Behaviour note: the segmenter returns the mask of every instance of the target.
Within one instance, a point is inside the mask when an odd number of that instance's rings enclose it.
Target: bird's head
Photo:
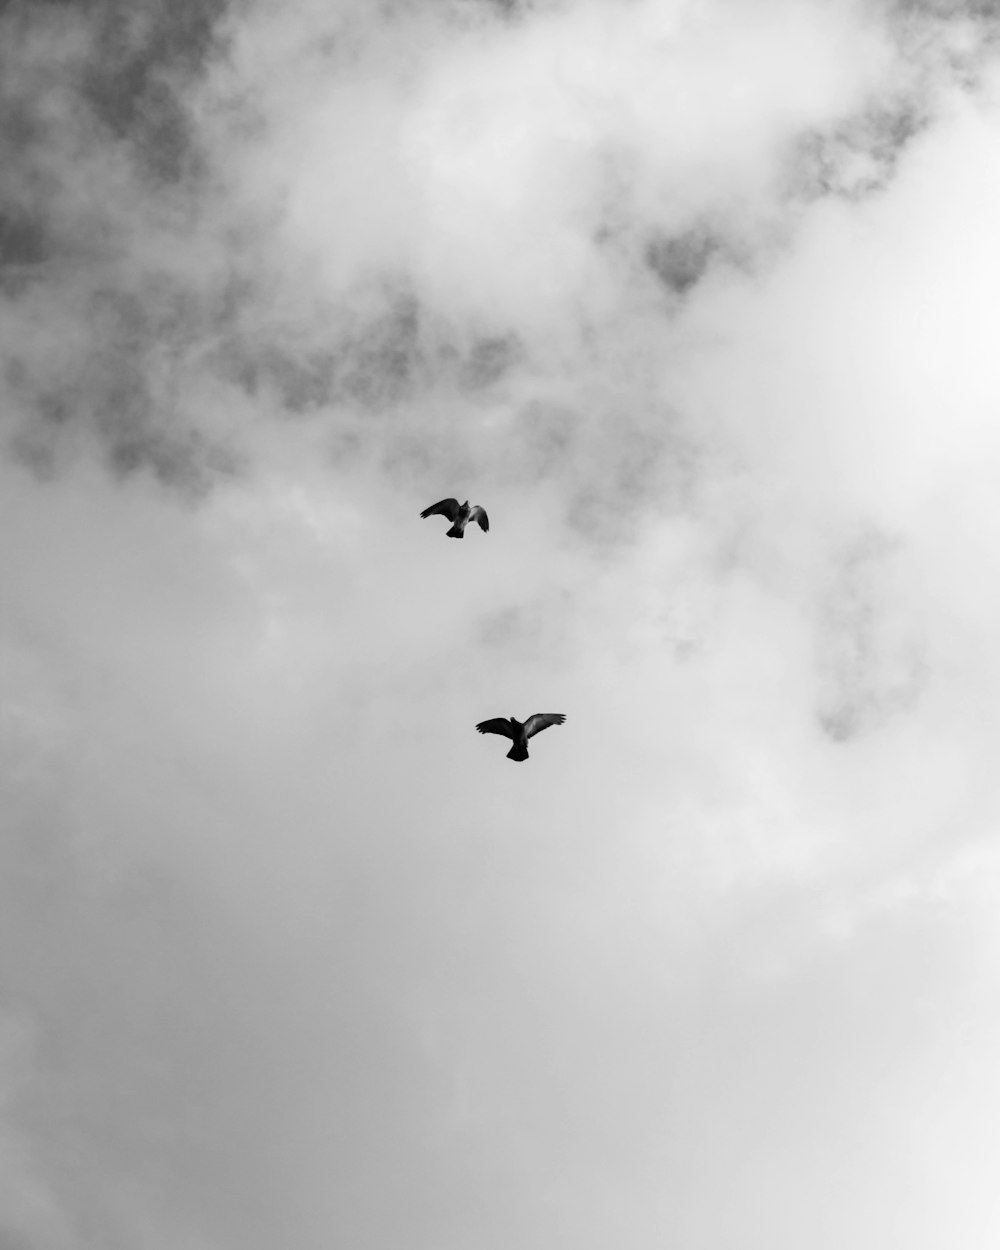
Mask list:
[[[509,719],[514,727],[516,728],[520,727],[521,723],[516,717],[512,716]]]

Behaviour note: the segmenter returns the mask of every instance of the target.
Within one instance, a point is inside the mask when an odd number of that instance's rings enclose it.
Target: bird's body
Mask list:
[[[551,725],[561,725],[566,719],[565,714],[537,713],[529,717],[524,723],[514,718],[496,718],[479,723],[476,728],[481,734],[492,733],[502,735],[513,740],[513,744],[506,757],[516,761],[528,760],[527,740]]]
[[[453,523],[446,536],[463,539],[466,525],[471,521],[476,521],[484,532],[489,531],[489,521],[485,510],[478,505],[470,506],[468,499],[460,505],[455,498],[448,498],[429,507],[421,512],[421,517],[425,518],[431,515],[443,515]]]

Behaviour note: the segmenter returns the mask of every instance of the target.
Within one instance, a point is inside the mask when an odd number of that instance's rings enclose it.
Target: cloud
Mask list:
[[[124,14],[111,4],[61,26],[16,5],[8,14],[11,95],[24,122],[8,145],[20,192],[6,228],[18,326],[32,325],[30,343],[12,330],[6,354],[11,406],[21,413],[20,453],[41,467],[88,430],[97,433],[120,472],[149,467],[165,480],[195,489],[240,466],[255,415],[311,415],[331,419],[342,437],[379,441],[367,413],[466,403],[485,375],[507,409],[553,386],[574,414],[587,405],[565,383],[577,371],[585,391],[624,355],[631,363],[661,349],[671,304],[713,258],[748,265],[787,218],[781,171],[798,144],[840,130],[905,78],[885,31],[845,6],[802,13],[796,6],[764,5],[751,17],[723,4],[698,15],[683,6],[567,6],[505,14],[488,5],[423,12],[301,5],[294,18],[262,6],[240,13],[205,4],[178,21],[154,6]],[[619,406],[650,402],[618,380]],[[860,144],[881,153],[883,127]]]
[[[0,17],[6,175],[0,204],[2,385],[0,707],[3,830],[0,1034],[4,1239],[23,1247],[354,1245],[795,1246],[994,1245],[995,965],[997,662],[994,303],[997,211],[995,20],[985,9],[938,4],[357,4],[8,6]],[[515,771],[473,733],[479,719],[553,709],[569,718]],[[492,533],[451,544],[417,514],[453,491],[489,508]]]

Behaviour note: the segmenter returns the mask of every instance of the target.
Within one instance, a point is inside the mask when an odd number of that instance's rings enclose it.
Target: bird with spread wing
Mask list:
[[[471,521],[476,521],[484,532],[488,532],[489,528],[488,516],[483,508],[477,505],[470,506],[468,499],[461,506],[455,498],[447,498],[421,511],[422,519],[432,515],[443,515],[453,524],[447,532],[447,536],[460,539],[464,537],[465,525]]]
[[[483,734],[490,733],[502,735],[513,740],[513,745],[506,757],[516,761],[528,760],[527,740],[531,737],[552,725],[561,725],[566,719],[565,714],[549,713],[535,713],[522,723],[515,718],[494,718],[477,724],[476,729]]]

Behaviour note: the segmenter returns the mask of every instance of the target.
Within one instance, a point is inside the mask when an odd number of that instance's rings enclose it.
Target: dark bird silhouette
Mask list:
[[[470,507],[467,499],[461,506],[455,498],[447,498],[424,510],[420,514],[422,518],[439,514],[444,516],[452,522],[452,526],[447,532],[447,536],[460,539],[464,537],[465,525],[471,521],[476,521],[484,532],[489,532],[489,521],[485,510],[477,505]]]
[[[497,734],[513,739],[513,745],[506,757],[516,761],[528,760],[527,740],[531,737],[552,725],[561,725],[566,719],[565,714],[547,713],[535,713],[522,723],[515,718],[495,718],[476,724],[477,731],[483,734],[490,733]]]

